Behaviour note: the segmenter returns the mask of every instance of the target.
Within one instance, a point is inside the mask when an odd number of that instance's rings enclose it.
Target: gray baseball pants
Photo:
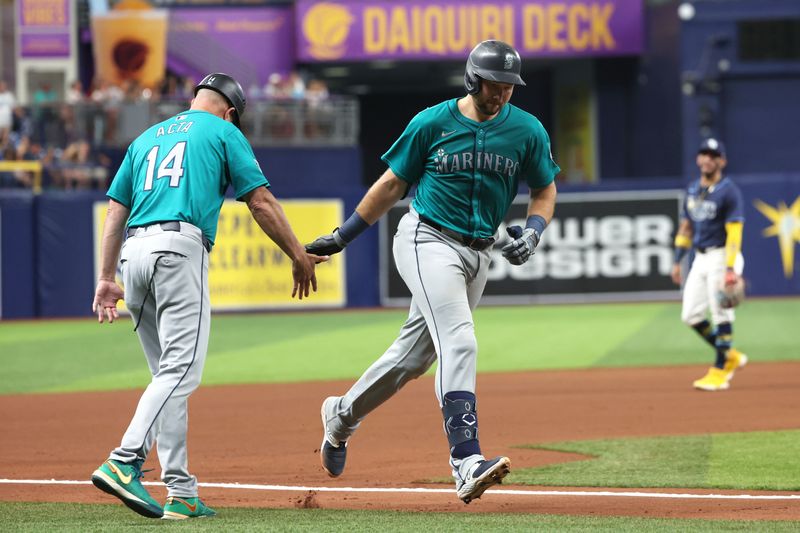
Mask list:
[[[490,260],[489,250],[476,251],[420,222],[416,212],[412,209],[400,220],[393,244],[393,254],[399,272],[412,295],[409,314],[396,339],[383,355],[372,364],[346,394],[328,405],[329,412],[325,413],[328,427],[334,438],[343,441],[350,437],[367,414],[389,399],[409,381],[423,375],[438,357],[435,384],[435,393],[441,408],[443,395],[452,391],[475,392],[477,351],[472,314],[485,288]]]
[[[136,229],[136,233],[125,241],[120,256],[126,304],[131,313],[153,379],[141,397],[132,420],[119,445],[110,455],[111,459],[128,462],[146,458],[155,441],[162,470],[162,477],[170,496],[197,497],[197,480],[189,473],[187,451],[188,397],[199,385],[207,352],[210,318],[210,306],[208,290],[208,256],[201,239],[201,231],[193,225],[181,223],[181,232],[163,231],[158,224]]]

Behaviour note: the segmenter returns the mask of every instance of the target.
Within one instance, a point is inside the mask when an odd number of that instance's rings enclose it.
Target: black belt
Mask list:
[[[494,238],[478,238],[462,234],[444,227],[432,220],[420,214],[419,216],[420,221],[433,228],[445,235],[452,237],[473,250],[482,251],[490,247],[494,244],[495,240]]]
[[[181,229],[179,221],[167,221],[165,222],[158,222],[148,225],[148,226],[157,224],[161,227],[162,231],[171,231],[180,232]],[[210,252],[212,248],[210,241],[202,234],[202,243],[207,252]],[[127,228],[127,236],[130,237],[134,236],[138,228],[147,226],[137,226]]]
[[[701,253],[706,253],[707,251],[711,251],[717,249],[722,248],[722,246],[711,246],[707,247],[697,247],[696,250]]]

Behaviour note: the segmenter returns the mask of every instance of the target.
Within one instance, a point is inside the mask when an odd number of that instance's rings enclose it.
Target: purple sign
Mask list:
[[[167,42],[167,63],[170,69],[181,75],[196,77],[198,81],[207,73],[217,71],[227,73],[237,78],[246,89],[253,84],[264,85],[270,74],[276,72],[285,73],[292,69],[294,62],[294,17],[291,5],[258,8],[202,9],[175,9],[170,11]]]
[[[523,57],[581,57],[639,54],[643,48],[643,0],[508,0],[501,2],[470,0],[413,0],[401,2],[358,0],[323,2],[312,0],[299,0],[296,9],[298,58],[302,61],[348,61],[352,60],[464,58],[477,43],[489,39],[502,40],[514,46]]]
[[[50,57],[70,57],[70,33],[27,33],[20,35],[20,57],[37,57],[41,58]]]
[[[70,13],[70,0],[18,0],[17,5],[19,44],[19,57],[25,58],[30,57],[42,58],[59,57],[69,57],[71,52]]]

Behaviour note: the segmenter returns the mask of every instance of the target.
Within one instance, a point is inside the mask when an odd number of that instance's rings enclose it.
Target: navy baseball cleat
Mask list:
[[[509,457],[499,456],[492,459],[478,461],[470,470],[464,478],[457,481],[456,491],[458,496],[464,503],[468,504],[473,500],[479,498],[489,487],[502,483],[503,478],[510,472],[510,461]]]
[[[332,477],[337,477],[341,475],[345,466],[347,451],[347,442],[335,439],[328,429],[326,411],[325,407],[328,402],[336,400],[336,397],[329,397],[322,403],[321,414],[323,429],[323,440],[320,447],[320,456],[323,469]]]

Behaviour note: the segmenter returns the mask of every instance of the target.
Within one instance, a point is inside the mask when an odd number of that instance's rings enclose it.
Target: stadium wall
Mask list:
[[[3,191],[0,195],[0,303],[0,318],[89,316],[94,284],[95,229],[93,218],[94,203],[105,199],[102,192],[47,192],[37,196],[27,192]],[[747,203],[744,242],[745,274],[749,296],[800,295],[800,276],[797,249],[800,242],[800,174],[774,174],[770,175],[734,175]],[[308,150],[259,151],[258,156],[270,177],[275,194],[281,199],[332,198],[343,199],[345,218],[354,209],[364,192],[361,182],[359,152],[355,149],[322,150],[312,156]],[[377,306],[382,302],[379,281],[390,274],[391,261],[386,261],[386,247],[392,227],[381,242],[379,228],[373,228],[354,242],[346,251],[346,306],[351,307]],[[646,180],[609,180],[598,186],[560,187],[566,201],[569,193],[578,193],[590,200],[640,199],[646,203],[656,195],[671,195],[677,199],[685,183],[676,179],[650,179]],[[493,297],[492,303],[526,302],[555,300],[540,292],[524,297],[525,285],[536,280],[517,277],[501,291],[521,291],[513,297]],[[656,275],[644,292],[651,291],[650,297],[630,290],[622,299],[632,300],[677,298],[677,288],[669,290]],[[589,207],[582,209],[579,202],[571,201],[569,217],[614,216],[613,209],[594,215]],[[561,282],[558,294],[574,301],[587,291],[586,280],[579,280],[573,292]],[[672,237],[663,235],[658,239],[662,244]],[[618,290],[613,299],[621,299]]]

